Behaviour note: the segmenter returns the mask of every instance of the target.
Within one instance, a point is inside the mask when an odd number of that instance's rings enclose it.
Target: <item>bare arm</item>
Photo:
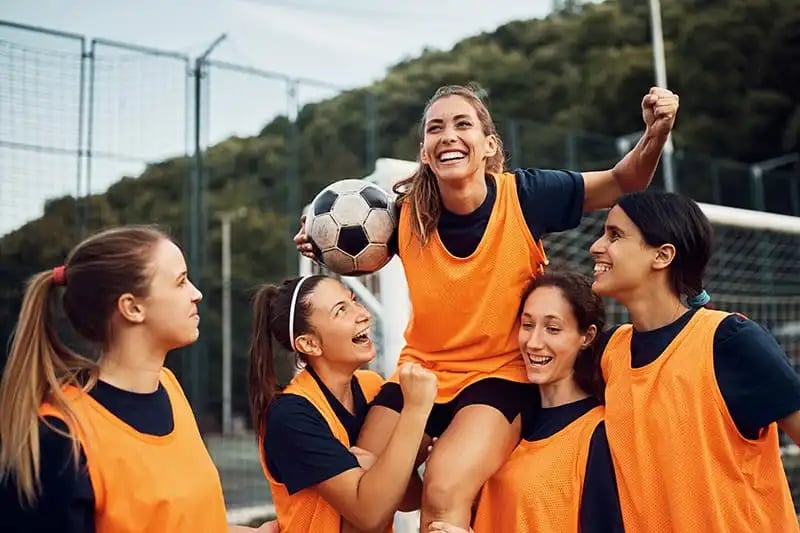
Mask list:
[[[382,527],[391,521],[393,514],[399,507],[414,469],[418,451],[424,435],[425,426],[435,398],[437,387],[435,375],[418,365],[405,364],[400,368],[399,375],[404,398],[404,406],[387,446],[368,470],[360,467],[351,469],[318,484],[316,488],[320,495],[342,515],[343,519],[359,530],[371,531]]]
[[[401,412],[398,423],[386,448],[371,469],[366,471],[359,467],[342,473],[317,485],[317,490],[323,498],[342,514],[343,518],[359,529],[372,530],[391,520],[392,515],[398,508],[405,491],[413,470],[418,448],[423,436],[429,410],[408,405]]]
[[[800,445],[800,411],[795,411],[795,412],[778,421],[778,425],[782,431],[790,437],[795,444]]]
[[[652,88],[642,101],[642,110],[646,131],[631,151],[610,170],[584,172],[584,212],[609,207],[624,193],[644,190],[648,187],[653,177],[676,117],[679,104],[678,96],[665,89]]]

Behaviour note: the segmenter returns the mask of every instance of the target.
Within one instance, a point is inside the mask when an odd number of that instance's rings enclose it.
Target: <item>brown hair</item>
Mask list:
[[[61,299],[64,312],[75,331],[86,340],[105,349],[110,341],[110,320],[121,294],[131,293],[137,296],[146,296],[152,274],[150,264],[153,247],[167,236],[152,227],[128,226],[103,231],[78,244],[66,258],[65,268],[37,273],[28,282],[0,386],[0,481],[10,477],[16,482],[20,503],[34,505],[40,487],[39,408],[43,402],[50,402],[63,416],[68,428],[66,433],[50,426],[55,431],[71,439],[76,466],[80,447],[76,431],[80,426],[62,391],[62,386],[71,385],[89,389],[97,382],[98,366],[95,361],[71,350],[58,338],[56,325],[58,285],[65,285]]]
[[[428,165],[419,161],[417,169],[411,176],[400,181],[394,185],[393,190],[398,196],[398,202],[408,199],[408,206],[413,223],[411,232],[424,245],[438,224],[441,210],[441,200],[436,176]],[[497,152],[486,161],[486,171],[499,174],[505,170],[505,157],[502,141],[498,134],[490,112],[481,98],[484,92],[476,83],[467,86],[451,85],[440,87],[426,104],[420,121],[419,138],[421,143],[424,138],[426,116],[432,104],[442,98],[452,96],[460,96],[469,102],[475,110],[485,136],[494,136],[497,141]]]
[[[595,396],[602,401],[605,386],[600,367],[600,354],[596,352],[595,348],[597,340],[605,325],[605,310],[602,298],[592,291],[592,280],[577,272],[566,270],[549,270],[530,281],[523,293],[518,313],[520,317],[528,297],[539,287],[554,287],[559,288],[564,298],[569,302],[574,317],[581,332],[586,332],[592,324],[596,326],[597,332],[591,344],[579,352],[575,361],[573,371],[573,376],[579,387],[587,393]]]
[[[299,277],[286,280],[280,285],[263,285],[256,292],[253,299],[253,315],[251,339],[249,353],[250,358],[249,377],[249,403],[253,427],[258,435],[268,409],[278,392],[277,375],[275,367],[275,358],[272,347],[273,337],[287,351],[294,351],[292,344],[294,339],[290,339],[289,324],[289,317],[291,302],[297,284],[302,280],[296,299],[293,328],[294,338],[311,331],[309,320],[312,310],[310,296],[319,282],[328,276],[314,275],[305,279]],[[304,360],[302,354],[298,354],[299,359]]]

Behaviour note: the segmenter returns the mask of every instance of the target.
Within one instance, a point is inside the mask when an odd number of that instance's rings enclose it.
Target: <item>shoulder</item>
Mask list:
[[[713,349],[715,359],[727,359],[734,358],[738,360],[763,360],[771,355],[785,358],[785,353],[771,333],[760,324],[742,315],[734,313],[728,315],[720,321],[714,334]]]
[[[730,313],[722,319],[717,327],[714,339],[715,344],[723,344],[728,343],[732,340],[759,338],[771,337],[767,330],[756,322],[738,313]]]
[[[278,429],[285,430],[290,430],[299,421],[318,421],[325,424],[324,419],[318,409],[306,398],[296,394],[288,393],[284,393],[277,397],[269,407],[266,417],[267,428],[270,430]]]

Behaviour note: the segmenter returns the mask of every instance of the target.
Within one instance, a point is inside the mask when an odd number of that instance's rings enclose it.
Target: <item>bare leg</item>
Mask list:
[[[472,505],[483,484],[500,468],[520,440],[521,424],[519,415],[511,424],[496,408],[477,404],[462,408],[436,443],[427,463],[423,483],[423,493],[421,531],[426,532],[431,521],[442,521],[467,529],[470,523]]]

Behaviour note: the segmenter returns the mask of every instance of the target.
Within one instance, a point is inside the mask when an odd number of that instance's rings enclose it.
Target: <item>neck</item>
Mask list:
[[[487,188],[485,176],[485,172],[482,170],[476,174],[462,179],[454,180],[438,180],[438,184],[443,205],[450,212],[455,214],[464,215],[471,213],[477,209],[484,201],[487,195]]]
[[[312,367],[320,379],[330,391],[348,411],[352,412],[354,408],[352,391],[350,386],[355,369],[350,369],[344,370],[321,361],[321,363]]]
[[[161,371],[167,353],[163,350],[148,349],[138,343],[120,343],[111,347],[104,353],[99,366],[99,379],[120,389],[137,393],[151,393],[157,390]]]
[[[580,388],[571,375],[555,382],[539,385],[541,401],[542,408],[550,408],[568,404],[591,396]]]
[[[650,287],[643,287],[638,293],[625,298],[624,301],[620,300],[630,313],[632,325],[636,331],[651,331],[672,323],[689,310],[672,291],[667,288],[654,290]]]

